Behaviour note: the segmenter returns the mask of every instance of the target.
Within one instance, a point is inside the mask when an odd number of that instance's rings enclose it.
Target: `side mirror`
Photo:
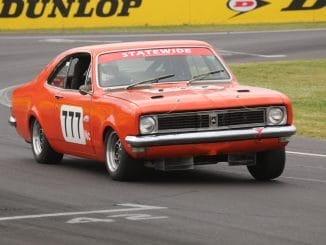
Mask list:
[[[86,94],[92,95],[92,91],[91,93],[92,89],[90,84],[88,85],[81,85],[79,88],[79,93],[82,95],[88,95]]]

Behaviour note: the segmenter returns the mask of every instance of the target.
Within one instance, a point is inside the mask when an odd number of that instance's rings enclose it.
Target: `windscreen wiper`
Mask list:
[[[226,71],[224,69],[220,69],[220,70],[211,71],[206,73],[201,74],[191,77],[193,78],[189,80],[188,83],[192,83],[194,81],[198,81],[203,80],[209,76],[215,74]]]
[[[170,75],[166,75],[151,79],[143,81],[136,82],[126,87],[126,89],[129,89],[142,84],[149,83],[156,83],[160,81],[161,80],[173,77],[176,75],[173,74],[168,74]]]

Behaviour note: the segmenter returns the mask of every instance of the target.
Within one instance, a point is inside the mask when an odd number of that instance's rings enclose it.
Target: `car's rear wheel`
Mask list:
[[[31,127],[32,145],[32,149],[35,160],[40,163],[49,164],[53,164],[58,163],[62,160],[63,156],[63,154],[58,153],[53,150],[50,145],[47,139],[41,126],[37,120],[33,120]]]
[[[253,177],[257,180],[265,181],[268,180],[274,179],[278,177],[283,173],[285,165],[286,158],[285,155],[285,148],[281,148],[283,149],[271,150],[257,153],[256,165],[248,166],[248,170]]]
[[[125,150],[118,136],[115,131],[111,131],[106,134],[105,142],[105,146],[106,168],[110,175],[113,180],[130,180],[139,177],[143,169],[143,164],[135,159],[131,158]]]

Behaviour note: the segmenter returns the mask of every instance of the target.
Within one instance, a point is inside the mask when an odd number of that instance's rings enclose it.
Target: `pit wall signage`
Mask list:
[[[326,0],[208,0],[204,1],[192,0],[0,0],[0,30],[37,29],[91,28],[96,27],[152,26],[183,25],[228,24],[263,23],[302,22],[317,22],[326,21]]]

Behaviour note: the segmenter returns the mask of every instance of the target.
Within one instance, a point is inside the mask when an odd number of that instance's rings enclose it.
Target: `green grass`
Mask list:
[[[186,25],[164,26],[147,26],[125,27],[111,27],[103,28],[105,27],[93,28],[79,28],[57,29],[44,29],[24,30],[24,32],[33,32],[68,33],[85,33],[89,32],[102,33],[128,33],[147,32],[151,33],[174,32],[210,32],[233,31],[252,31],[275,30],[309,29],[322,28],[326,28],[326,22],[310,22],[300,23],[288,23],[266,24],[245,24],[205,25]],[[19,32],[19,30],[10,31],[8,30],[0,30],[0,32]]]
[[[326,139],[326,59],[318,60],[303,60],[295,61],[273,62],[260,63],[238,64],[232,64],[231,67],[241,84],[257,86],[269,88],[280,91],[287,95],[292,101],[294,109],[294,123],[297,128],[297,135]]]

